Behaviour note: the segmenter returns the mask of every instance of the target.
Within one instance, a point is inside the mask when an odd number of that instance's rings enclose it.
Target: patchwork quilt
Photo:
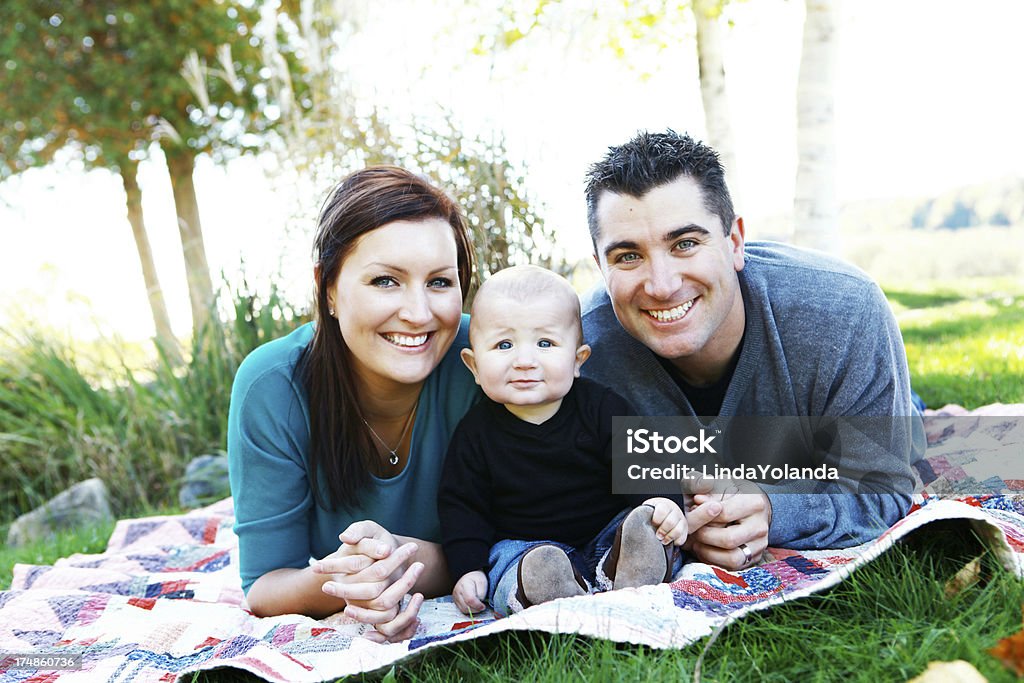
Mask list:
[[[0,593],[0,682],[172,681],[198,670],[222,667],[242,668],[272,682],[320,681],[384,667],[437,646],[511,630],[572,633],[659,648],[682,648],[712,633],[714,629],[749,612],[815,593],[835,585],[915,530],[944,519],[966,520],[989,545],[1006,569],[1024,578],[1024,478],[998,476],[1024,457],[1024,405],[987,407],[971,414],[952,408],[926,419],[929,448],[926,458],[915,465],[920,492],[910,513],[873,542],[843,550],[801,551],[770,549],[758,566],[735,572],[696,562],[688,563],[672,583],[554,601],[499,620],[488,612],[471,619],[458,611],[449,597],[426,601],[420,612],[421,624],[415,637],[402,643],[378,644],[362,637],[367,628],[339,614],[320,620],[294,615],[259,619],[246,610],[237,569],[237,547],[230,499],[184,515],[119,521],[103,554],[65,557],[51,566],[16,565],[11,589]],[[81,662],[78,669],[53,669],[46,658],[72,654]],[[22,655],[45,655],[34,669]]]

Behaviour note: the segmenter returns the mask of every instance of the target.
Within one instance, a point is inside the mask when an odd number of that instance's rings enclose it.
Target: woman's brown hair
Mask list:
[[[355,172],[343,179],[331,192],[320,212],[313,251],[315,265],[315,329],[313,338],[303,353],[299,366],[308,395],[310,420],[309,473],[314,498],[322,508],[357,505],[361,494],[371,483],[370,473],[375,462],[377,450],[360,412],[349,350],[329,311],[328,292],[337,279],[342,262],[362,235],[392,222],[440,218],[452,225],[458,255],[457,266],[463,300],[467,296],[473,271],[473,251],[466,222],[458,205],[441,190],[420,176],[398,167],[378,165]]]

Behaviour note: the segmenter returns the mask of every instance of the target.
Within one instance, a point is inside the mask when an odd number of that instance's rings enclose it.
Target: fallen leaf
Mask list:
[[[944,594],[947,599],[954,597],[969,587],[975,584],[980,580],[982,565],[980,555],[969,562],[954,575],[944,586]]]
[[[1024,676],[1024,630],[1002,639],[992,648],[987,651],[998,659],[1008,668],[1015,672],[1018,677]]]
[[[971,664],[963,660],[957,660],[948,662],[937,661],[931,662],[922,674],[912,679],[907,683],[987,683],[987,679]]]

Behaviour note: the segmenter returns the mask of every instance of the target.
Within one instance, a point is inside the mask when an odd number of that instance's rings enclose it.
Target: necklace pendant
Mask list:
[[[408,432],[420,400],[418,398],[412,409],[406,418],[402,433],[394,449],[390,448],[387,444],[373,428],[365,418],[362,418],[363,423],[369,430],[371,434],[377,441],[390,455],[388,461],[391,466],[396,466],[399,462],[399,458],[397,451],[400,447]]]

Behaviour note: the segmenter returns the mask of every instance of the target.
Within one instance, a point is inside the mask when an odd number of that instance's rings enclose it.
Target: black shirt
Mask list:
[[[649,495],[616,496],[612,494],[611,463],[612,417],[635,414],[623,398],[600,384],[581,378],[576,380],[555,415],[539,426],[519,419],[502,405],[485,398],[467,413],[452,436],[443,469],[438,501],[442,543],[452,577],[456,581],[467,572],[487,569],[490,546],[502,539],[550,540],[578,547],[587,544],[624,508],[641,504]]]
[[[694,386],[685,381],[679,371],[670,360],[657,356],[660,363],[665,367],[669,374],[686,397],[692,408],[695,416],[704,417],[714,417],[719,415],[722,407],[727,390],[732,378],[743,348],[744,335],[734,355],[722,377],[712,384],[704,387]]]

